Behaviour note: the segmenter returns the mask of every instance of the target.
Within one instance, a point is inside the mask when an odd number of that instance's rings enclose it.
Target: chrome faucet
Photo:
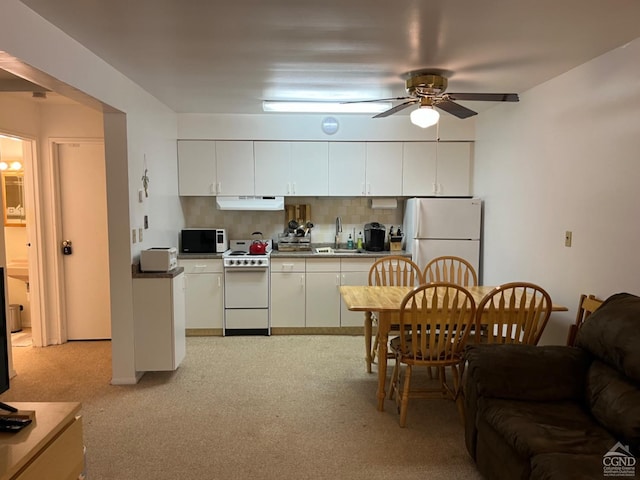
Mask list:
[[[339,247],[340,239],[340,233],[342,233],[342,222],[340,216],[336,217],[336,226],[335,239],[335,243],[334,248],[338,248]]]

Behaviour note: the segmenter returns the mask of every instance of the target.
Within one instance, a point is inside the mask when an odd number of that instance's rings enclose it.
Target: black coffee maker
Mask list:
[[[384,251],[386,233],[385,226],[376,222],[375,222],[365,224],[364,228],[365,234],[365,250],[370,251]]]

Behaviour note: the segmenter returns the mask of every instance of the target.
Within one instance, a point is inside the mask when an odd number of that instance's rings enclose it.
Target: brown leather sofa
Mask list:
[[[466,412],[465,423],[465,439],[467,448],[481,474],[487,479],[543,479],[576,480],[612,478],[640,478],[640,297],[620,292],[612,296],[586,320],[578,334],[575,347],[560,346],[504,345],[469,345],[465,352],[468,363],[464,388]]]

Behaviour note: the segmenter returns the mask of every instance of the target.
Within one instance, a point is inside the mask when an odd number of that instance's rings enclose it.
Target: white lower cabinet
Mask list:
[[[378,258],[343,258],[341,261],[341,285],[368,285],[368,277],[371,266]],[[346,308],[344,302],[340,301],[340,326],[345,327],[362,327],[364,324],[364,312],[350,311]]]
[[[305,273],[305,258],[298,258],[271,259],[271,327],[305,327],[306,284]]]
[[[306,322],[306,327],[340,327],[340,303],[341,299],[339,290],[340,282],[340,259],[319,259],[311,258],[306,260],[306,306],[305,310]]]
[[[222,259],[203,259],[201,260],[180,260],[179,265],[183,267],[185,272],[186,294],[186,329],[222,329],[224,312],[224,277]]]
[[[185,323],[185,275],[181,273],[173,277],[161,277],[145,276],[133,278],[134,334],[135,367],[136,371],[168,371],[177,369],[186,354]]]

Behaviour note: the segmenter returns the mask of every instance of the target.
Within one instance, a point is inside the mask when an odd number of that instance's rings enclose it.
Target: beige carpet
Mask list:
[[[365,374],[362,337],[334,336],[276,336],[268,337],[187,337],[187,357],[176,372],[148,372],[136,386],[110,386],[110,342],[74,342],[54,347],[13,349],[16,372],[9,391],[0,396],[0,401],[79,401],[83,403],[84,434],[87,450],[88,480],[269,479],[481,479],[464,447],[463,432],[454,403],[446,400],[414,400],[410,403],[407,428],[400,429],[395,404],[387,400],[385,413],[376,411],[376,374]]]

